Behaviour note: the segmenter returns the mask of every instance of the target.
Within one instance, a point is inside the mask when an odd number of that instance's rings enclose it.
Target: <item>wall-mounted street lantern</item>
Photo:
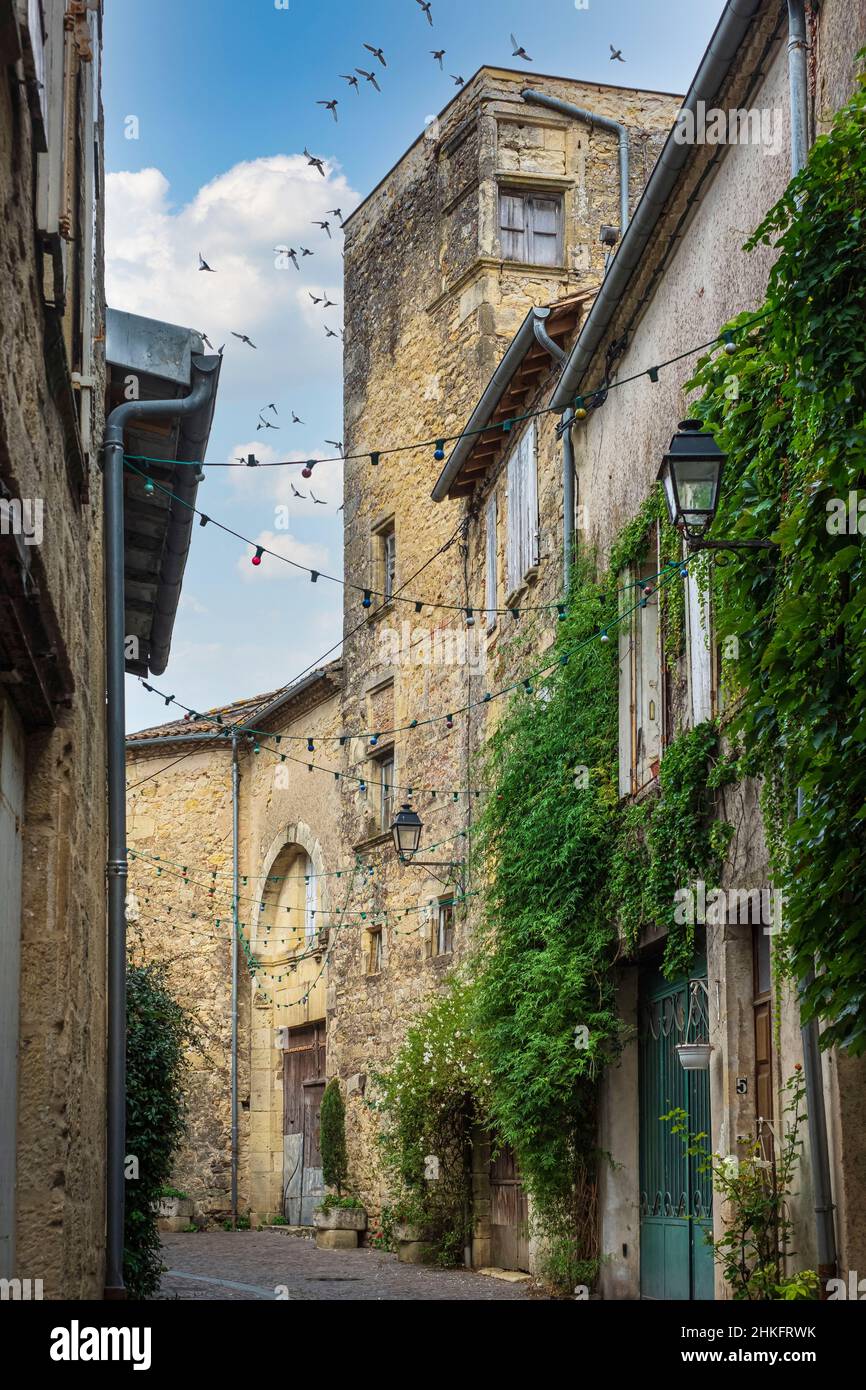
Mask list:
[[[683,531],[690,550],[728,550],[777,548],[775,542],[759,539],[736,541],[706,539],[706,533],[714,518],[719,502],[721,481],[726,455],[722,452],[711,433],[704,430],[701,420],[691,419],[681,422],[669,450],[664,456],[657,476],[663,487],[671,523]]]
[[[406,802],[395,815],[391,828],[394,844],[399,858],[403,861],[413,858],[420,846],[420,839],[423,826],[418,813]]]
[[[401,863],[410,863],[427,867],[448,868],[462,867],[463,861],[422,861],[415,858],[419,848],[423,824],[418,814],[409,803],[404,803],[394,817],[391,827],[392,835],[396,851]]]

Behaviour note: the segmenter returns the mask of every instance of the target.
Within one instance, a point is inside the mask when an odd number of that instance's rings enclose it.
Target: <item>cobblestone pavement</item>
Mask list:
[[[297,1301],[448,1300],[526,1300],[533,1296],[528,1282],[511,1283],[501,1279],[464,1270],[443,1270],[400,1264],[395,1255],[366,1249],[351,1251],[318,1250],[312,1238],[299,1237],[276,1229],[257,1232],[205,1232],[162,1235],[163,1259],[168,1268],[162,1279],[161,1291],[163,1299],[200,1300],[275,1300],[279,1288],[282,1298]]]

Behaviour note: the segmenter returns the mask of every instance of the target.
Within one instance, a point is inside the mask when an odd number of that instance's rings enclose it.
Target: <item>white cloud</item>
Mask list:
[[[221,394],[236,385],[246,394],[260,382],[262,400],[278,400],[279,362],[285,375],[287,343],[304,380],[333,378],[340,368],[340,341],[325,337],[325,324],[338,329],[342,318],[342,234],[332,216],[332,238],[312,224],[338,205],[346,217],[360,199],[340,172],[328,164],[327,179],[308,166],[302,154],[273,156],[237,164],[205,185],[186,207],[173,208],[167,179],[157,168],[106,176],[107,299],[114,307],[205,331],[215,348],[226,344]],[[277,269],[275,247],[288,244],[297,250],[299,268]],[[338,306],[325,312],[308,297],[325,289]],[[255,350],[231,337],[232,332],[247,334],[257,346]],[[199,251],[215,273],[198,270]],[[301,258],[301,244],[315,253]]]
[[[237,571],[244,581],[267,579],[272,580],[294,579],[309,582],[309,575],[304,574],[304,569],[316,569],[322,572],[328,568],[328,553],[325,547],[298,541],[291,533],[263,530],[252,540],[254,545],[263,547],[293,563],[285,564],[273,555],[264,555],[259,566],[252,565],[252,554],[245,554],[237,560]]]

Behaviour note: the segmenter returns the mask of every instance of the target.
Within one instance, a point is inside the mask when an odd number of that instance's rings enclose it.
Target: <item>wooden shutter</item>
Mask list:
[[[686,598],[689,686],[692,722],[694,726],[711,718],[713,713],[712,702],[712,665],[710,647],[710,623],[708,594],[700,592],[696,577],[690,572],[686,581]]]
[[[525,480],[524,497],[525,515],[523,576],[538,563],[538,497],[536,451],[536,427],[534,419],[529,425],[521,441],[524,452],[523,468]]]
[[[37,184],[36,217],[39,230],[49,235],[59,234],[61,214],[66,211],[63,206],[64,146],[64,80],[66,47],[64,27],[64,6],[57,4],[48,10],[44,62],[44,99],[47,152],[37,155]]]
[[[307,857],[305,864],[304,872],[306,877],[305,888],[305,942],[308,946],[315,937],[316,929],[316,880],[314,876],[312,861]]]
[[[492,631],[497,625],[497,615],[495,611],[497,605],[497,505],[495,491],[488,500],[486,510],[486,591],[485,598],[487,609],[487,632]]]
[[[634,789],[633,772],[633,723],[634,655],[634,614],[619,623],[618,640],[619,696],[618,744],[619,748],[619,796],[630,795]],[[625,567],[619,574],[619,611],[621,615],[630,607],[629,596],[633,591],[629,586],[632,571]]]
[[[636,708],[638,736],[635,757],[637,789],[653,777],[652,764],[661,756],[661,733],[662,727],[661,706],[662,692],[658,597],[656,592],[647,599],[646,608],[639,607],[636,612],[638,682]],[[658,566],[657,560],[641,566],[640,578],[654,582]],[[639,601],[641,590],[632,589],[632,603]]]
[[[506,556],[507,586],[510,595],[519,588],[522,577],[520,571],[520,520],[522,513],[522,472],[520,446],[514,447],[508,461],[507,478],[507,552]]]
[[[526,257],[525,250],[525,205],[523,197],[503,192],[500,196],[500,233],[502,258],[506,260],[524,261]]]
[[[552,266],[560,264],[560,201],[556,198],[535,196],[527,200],[528,204],[529,244],[527,260],[541,265]]]

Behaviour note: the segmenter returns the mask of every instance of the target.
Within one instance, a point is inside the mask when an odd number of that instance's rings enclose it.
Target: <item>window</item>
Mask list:
[[[304,863],[305,887],[304,929],[305,947],[309,948],[314,945],[316,936],[316,879],[314,874],[312,861],[307,857]]]
[[[485,600],[487,612],[487,632],[493,631],[497,624],[497,600],[498,584],[497,561],[497,507],[496,496],[494,492],[487,502],[486,511],[486,589]]]
[[[562,265],[562,201],[558,196],[533,192],[511,191],[500,191],[500,239],[502,259],[547,266]]]
[[[393,820],[395,796],[394,791],[395,763],[394,752],[392,748],[375,761],[376,774],[375,779],[380,783],[379,788],[380,827],[383,832],[389,831]]]
[[[528,574],[538,564],[538,513],[536,459],[536,428],[533,420],[513,450],[508,460],[507,479],[507,527],[507,582],[510,595],[521,588]]]
[[[381,927],[368,931],[368,951],[367,974],[379,974],[384,963],[383,944],[383,932]]]
[[[454,918],[454,907],[453,900],[439,901],[437,914],[433,926],[433,932],[431,946],[431,956],[441,956],[451,954],[453,950]]]
[[[376,586],[383,595],[382,603],[387,603],[393,596],[396,586],[396,537],[394,523],[392,519],[378,528],[374,533],[374,559],[376,570]]]
[[[620,577],[620,612],[635,609],[619,626],[619,791],[622,796],[636,793],[656,776],[661,755],[662,723],[662,686],[658,598],[655,590],[648,596],[642,595],[641,582],[654,582],[659,567],[654,544],[649,559],[623,570]]]

